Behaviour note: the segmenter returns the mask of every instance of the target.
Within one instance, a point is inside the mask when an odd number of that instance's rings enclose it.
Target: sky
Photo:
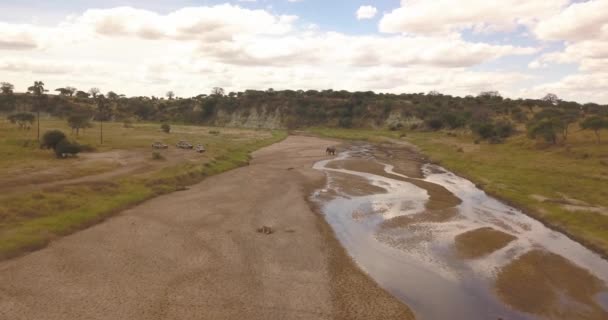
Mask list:
[[[413,93],[434,91],[461,96],[494,90],[509,98],[540,98],[551,91],[563,99],[581,102],[608,103],[608,0],[575,1],[571,0],[308,0],[213,0],[133,1],[0,0],[0,81],[14,83],[17,92],[22,92],[36,80],[44,81],[49,90],[71,85],[85,91],[98,86],[104,93],[111,90],[128,96],[143,95],[163,96],[169,89],[182,98],[210,92],[212,87],[223,87],[226,91],[299,89],[367,91],[402,93]]]

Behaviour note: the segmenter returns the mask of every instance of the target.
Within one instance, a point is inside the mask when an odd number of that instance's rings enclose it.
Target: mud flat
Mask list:
[[[325,174],[311,168],[314,162],[325,159],[324,149],[334,142],[315,138],[292,136],[281,142],[256,152],[250,165],[211,177],[187,190],[155,198],[129,210],[103,223],[53,242],[45,249],[0,263],[0,319],[146,319],[413,319],[407,306],[385,291],[359,269],[346,253],[323,218],[313,212],[307,199],[312,190],[324,186]],[[355,196],[372,193],[380,189],[346,189]],[[273,232],[268,235],[255,231],[262,226],[269,226]]]
[[[490,197],[472,183],[438,166],[427,164],[412,150],[397,150],[396,146],[356,144],[332,160],[324,160],[315,164],[315,168],[326,173],[329,182],[313,196],[340,241],[360,267],[382,286],[411,307],[418,319],[608,319],[608,261],[562,234],[552,230],[518,210]],[[371,187],[383,189],[375,194],[363,193],[353,195],[335,186],[347,184],[348,174],[356,181],[357,189],[365,189],[360,185],[363,177]]]

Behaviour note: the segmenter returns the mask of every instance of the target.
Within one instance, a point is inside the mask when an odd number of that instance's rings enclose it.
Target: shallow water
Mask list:
[[[329,162],[335,160],[346,160],[363,155],[371,158],[370,146],[360,146],[340,154],[337,158],[316,163],[314,168],[328,172],[328,187],[316,192],[313,198],[320,202],[323,213],[339,239],[360,267],[382,286],[409,306],[420,319],[538,319],[542,317],[521,311],[509,306],[497,296],[494,285],[498,271],[518,257],[534,249],[543,250],[565,257],[573,264],[588,271],[606,285],[608,281],[608,261],[558,232],[552,230],[518,210],[490,197],[472,183],[440,167],[428,164],[423,167],[425,181],[441,185],[463,201],[453,209],[458,212],[453,217],[441,222],[422,221],[402,227],[385,228],[383,223],[399,217],[424,217],[426,204],[430,200],[427,191],[410,183],[368,173],[325,167]],[[488,227],[518,237],[504,247],[478,258],[472,259],[461,258],[454,248],[454,239],[457,235],[482,227]],[[340,188],[332,183],[332,175],[335,171],[366,178],[370,184],[386,189],[387,193],[358,196],[352,196],[340,193]],[[604,289],[593,298],[601,309],[608,310],[608,290]],[[385,171],[397,175],[391,166],[385,164]]]

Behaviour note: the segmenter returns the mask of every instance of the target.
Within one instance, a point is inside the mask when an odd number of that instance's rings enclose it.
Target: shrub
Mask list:
[[[513,135],[515,131],[515,128],[512,123],[504,121],[502,122],[497,122],[495,125],[495,135],[501,138],[507,138]]]
[[[154,151],[152,154],[152,159],[155,160],[163,160],[165,159],[163,155],[159,152],[158,151]]]
[[[166,133],[170,133],[171,129],[170,125],[166,123],[163,123],[161,126],[161,130]]]
[[[58,130],[50,130],[52,131],[47,131],[43,136],[41,146],[41,148],[47,149],[51,149],[56,150],[57,147],[59,143],[66,139],[66,136],[62,131]]]
[[[396,123],[398,124],[393,124],[389,126],[389,130],[392,131],[397,131],[403,128],[403,125],[400,123]]]
[[[56,146],[54,150],[55,150],[55,153],[58,158],[64,158],[67,156],[73,156],[77,154],[81,151],[81,147],[77,143],[73,143],[64,138],[64,139],[59,142]]]
[[[433,119],[425,120],[425,122],[426,126],[430,129],[436,131],[441,129],[444,127],[444,123],[441,119],[437,118],[431,118]]]

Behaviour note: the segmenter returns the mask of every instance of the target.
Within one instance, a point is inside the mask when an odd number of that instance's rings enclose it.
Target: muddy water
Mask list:
[[[359,146],[339,155],[336,159],[318,162],[314,168],[327,172],[329,185],[313,195],[339,239],[359,266],[382,286],[413,309],[419,319],[608,319],[608,262],[584,247],[521,212],[489,196],[469,181],[437,166],[427,164],[422,167],[424,178],[416,179],[394,172],[393,166],[374,159],[374,146]],[[454,196],[460,199],[459,204],[450,203],[450,207],[440,206],[441,198],[449,198]],[[352,176],[357,186],[355,193],[348,186],[348,176]],[[361,179],[365,179],[371,188],[361,188]],[[377,172],[378,162],[383,166],[384,172]],[[357,166],[342,165],[356,160]],[[361,161],[370,163],[368,171]]]

